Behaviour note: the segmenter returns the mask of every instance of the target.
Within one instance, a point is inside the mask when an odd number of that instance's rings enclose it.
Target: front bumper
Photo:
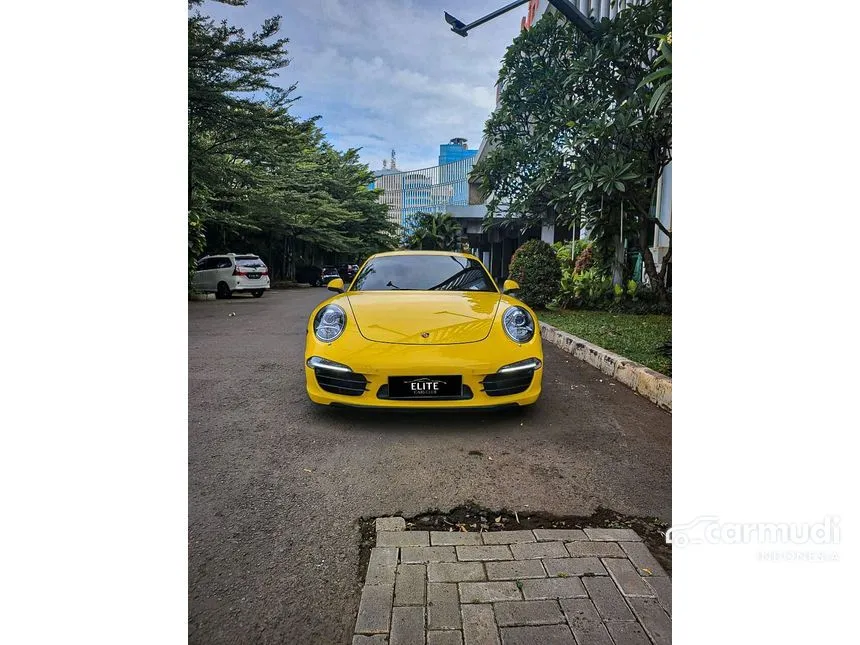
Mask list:
[[[541,392],[543,368],[502,376],[497,371],[504,366],[534,358],[543,361],[539,335],[523,346],[504,339],[503,343],[492,337],[480,342],[451,345],[409,345],[371,342],[363,339],[339,345],[341,338],[330,344],[320,342],[310,332],[306,347],[305,368],[307,395],[316,404],[363,407],[436,409],[451,408],[484,408],[526,406],[537,402]],[[458,375],[462,377],[463,396],[459,398],[433,399],[428,398],[402,399],[388,399],[388,376],[406,376],[419,377],[428,376]],[[307,361],[312,355],[348,366],[353,372],[343,373],[307,367]],[[505,386],[517,385],[515,393],[506,394]]]

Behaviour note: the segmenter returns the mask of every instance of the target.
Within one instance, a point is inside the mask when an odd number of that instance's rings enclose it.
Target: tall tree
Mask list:
[[[628,6],[613,19],[600,21],[595,42],[584,38],[571,24],[548,12],[532,29],[522,32],[507,51],[501,73],[501,106],[486,123],[485,132],[495,147],[473,170],[489,198],[487,216],[492,217],[503,203],[509,206],[508,215],[533,224],[548,216],[561,225],[587,224],[605,257],[613,257],[626,241],[641,250],[649,280],[660,298],[666,300],[665,277],[671,250],[658,273],[648,245],[654,225],[672,236],[655,215],[654,205],[658,180],[671,158],[671,93],[663,91],[663,101],[653,100],[658,87],[646,79],[657,57],[653,34],[671,32],[671,0],[652,0],[648,4]]]
[[[288,65],[287,38],[276,38],[280,25],[279,17],[269,18],[252,36],[226,22],[216,23],[199,12],[200,0],[189,2],[189,116],[189,254],[192,259],[205,248],[223,252],[233,248],[266,250],[276,275],[291,277],[295,269],[295,245],[308,243],[330,252],[368,253],[393,246],[392,230],[385,216],[385,206],[375,202],[376,193],[367,189],[373,176],[359,161],[357,151],[337,152],[328,143],[316,123],[319,117],[302,120],[290,115],[295,84],[283,89],[274,82],[277,72]],[[227,0],[227,4],[244,5],[246,0]]]
[[[462,250],[463,243],[461,226],[450,213],[429,213],[419,212],[410,217],[407,229],[408,233],[405,240],[405,246],[410,249],[421,250],[440,250],[457,251]]]
[[[218,24],[197,10],[189,16],[188,102],[189,134],[189,208],[202,214],[229,213],[226,202],[230,202],[229,190],[243,186],[247,183],[254,156],[261,156],[259,147],[265,144],[270,130],[277,127],[275,109],[291,102],[289,96],[295,86],[285,90],[271,83],[276,71],[288,65],[286,46],[288,39],[278,39],[268,42],[279,30],[279,17],[266,20],[259,32],[247,38],[243,30],[229,25],[224,21]],[[244,5],[245,0],[223,0],[225,4]],[[260,93],[267,93],[270,98],[268,104],[258,99]],[[189,9],[202,4],[202,0],[190,0]]]

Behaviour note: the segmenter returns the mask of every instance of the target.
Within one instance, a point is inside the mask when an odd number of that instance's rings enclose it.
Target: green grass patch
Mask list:
[[[626,314],[584,310],[547,310],[537,312],[539,319],[562,330],[644,365],[667,376],[671,376],[671,358],[658,353],[660,346],[671,338],[671,315],[644,315]]]

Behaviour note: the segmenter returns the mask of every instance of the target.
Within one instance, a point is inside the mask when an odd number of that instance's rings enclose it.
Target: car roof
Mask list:
[[[259,260],[260,256],[252,253],[224,253],[222,254],[215,254],[202,256],[200,259],[215,258],[232,258],[240,256],[258,258]]]
[[[370,257],[374,258],[378,257],[399,256],[419,255],[428,256],[432,255],[441,256],[454,256],[474,259],[478,260],[473,254],[457,251],[441,251],[435,250],[431,251],[419,250],[400,250],[400,251],[381,252]]]

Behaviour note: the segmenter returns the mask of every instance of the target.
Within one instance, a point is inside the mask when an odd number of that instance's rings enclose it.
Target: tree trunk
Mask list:
[[[281,279],[286,280],[287,278],[287,268],[288,246],[288,237],[285,233],[284,238],[284,242],[283,253],[281,263]]]
[[[613,285],[620,285],[623,283],[624,269],[624,246],[623,241],[620,235],[615,235],[613,238],[613,242],[614,250],[612,264],[612,281]]]
[[[294,254],[295,240],[292,238],[290,238],[289,250],[289,254],[287,260],[287,280],[294,280],[295,276],[295,252]]]
[[[580,240],[581,236],[581,215],[576,215],[574,222],[574,230],[573,239],[576,241]]]
[[[644,267],[645,271],[648,276],[651,287],[655,293],[659,302],[662,304],[668,303],[668,296],[663,279],[665,275],[661,276],[656,269],[653,256],[648,245],[648,240],[649,226],[653,226],[648,219],[643,217],[641,220],[639,236],[639,246],[642,254]]]
[[[274,234],[270,232],[268,238],[268,250],[269,256],[267,259],[270,266],[272,270],[272,274],[270,277],[272,281],[277,279],[277,272],[275,244],[275,238]]]

